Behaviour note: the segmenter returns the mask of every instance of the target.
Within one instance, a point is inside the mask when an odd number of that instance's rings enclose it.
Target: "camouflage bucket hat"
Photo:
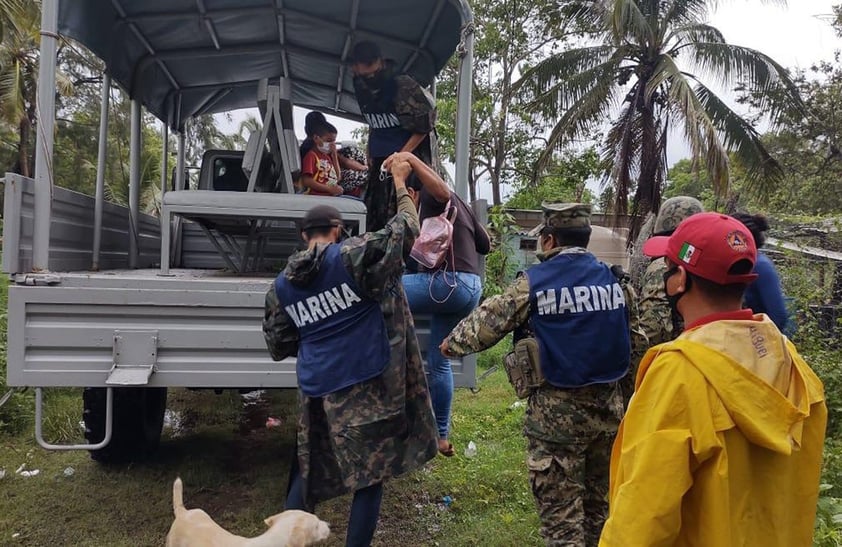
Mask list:
[[[687,196],[676,196],[665,201],[661,206],[653,227],[653,235],[667,235],[673,232],[683,220],[693,215],[704,211],[704,207],[698,199]]]
[[[549,228],[553,230],[575,228],[582,228],[590,226],[591,204],[573,203],[562,203],[542,202],[543,222],[530,231],[528,235],[533,236],[537,236]]]

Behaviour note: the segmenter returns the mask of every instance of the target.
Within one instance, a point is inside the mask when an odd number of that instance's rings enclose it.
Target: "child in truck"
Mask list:
[[[341,172],[335,143],[336,143],[337,129],[327,121],[320,121],[314,124],[312,136],[313,146],[303,157],[301,173],[301,184],[308,194],[312,195],[333,196],[343,195],[343,188],[338,184]]]

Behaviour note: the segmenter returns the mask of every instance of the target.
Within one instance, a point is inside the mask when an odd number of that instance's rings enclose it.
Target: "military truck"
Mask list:
[[[177,0],[43,0],[38,93],[38,137],[34,180],[6,173],[2,271],[13,278],[8,297],[8,385],[35,387],[36,420],[35,435],[40,446],[57,450],[88,449],[95,460],[109,462],[141,457],[154,451],[160,439],[168,387],[228,389],[295,388],[295,361],[272,362],[260,331],[265,294],[277,270],[300,243],[296,222],[315,202],[335,205],[357,232],[365,231],[365,206],[356,200],[295,194],[292,184],[299,161],[292,116],[293,105],[361,121],[348,66],[349,51],[358,40],[373,40],[404,70],[434,94],[436,75],[455,54],[459,65],[459,80],[455,168],[456,192],[467,197],[473,34],[472,15],[466,0]],[[96,196],[88,196],[62,188],[52,169],[55,111],[56,46],[59,35],[73,39],[105,61]],[[244,151],[206,151],[196,190],[185,186],[185,125],[192,117],[258,105],[264,122]],[[109,88],[117,84],[131,99],[130,175],[129,207],[122,207],[103,199]],[[174,131],[177,148],[174,180],[162,179],[162,210],[158,218],[140,213],[142,108],[160,119],[165,140]],[[85,388],[82,404],[87,444],[57,445],[42,437],[43,389],[62,386]],[[457,385],[475,386],[475,359],[453,362]],[[419,337],[428,336],[423,317],[418,317]],[[165,150],[162,173],[170,172]]]

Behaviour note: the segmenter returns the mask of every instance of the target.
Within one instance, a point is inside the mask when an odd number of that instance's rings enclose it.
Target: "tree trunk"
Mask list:
[[[492,170],[491,175],[492,195],[493,205],[501,205],[500,179],[499,174]]]
[[[660,184],[657,179],[658,163],[662,157],[658,149],[658,139],[654,112],[651,105],[643,104],[640,108],[642,131],[640,169],[629,228],[629,240],[634,241],[638,234],[642,220],[647,214],[655,209],[660,201]]]
[[[19,170],[21,175],[28,178],[32,177],[30,166],[29,149],[30,127],[29,120],[25,118],[21,120],[19,127],[18,161]]]

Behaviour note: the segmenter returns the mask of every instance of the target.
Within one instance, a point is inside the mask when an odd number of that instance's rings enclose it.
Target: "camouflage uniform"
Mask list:
[[[348,168],[342,170],[339,184],[343,189],[343,194],[358,197],[362,189],[368,180],[369,173],[368,169],[360,171]],[[367,161],[365,152],[356,146],[344,146],[338,151],[339,155],[356,161],[364,165],[368,162]]]
[[[419,467],[437,454],[437,432],[414,326],[401,284],[403,260],[408,255],[419,229],[416,210],[406,191],[398,192],[399,212],[383,230],[348,239],[341,244],[341,257],[346,269],[364,294],[379,301],[391,347],[391,359],[382,375],[319,398],[306,397],[299,391],[300,415],[298,431],[298,457],[307,505],[313,506],[318,502],[369,486]],[[298,331],[278,300],[273,286],[267,293],[263,330],[272,359],[279,360],[298,353]],[[327,245],[317,245],[314,249],[301,251],[291,257],[284,273],[288,279],[300,282],[316,276]],[[356,341],[349,341],[350,352]]]
[[[648,264],[641,279],[639,310],[640,314],[640,324],[651,346],[675,339],[683,330],[683,322],[679,315],[670,308],[665,292],[663,275],[667,270],[663,259],[655,259]],[[703,211],[703,205],[693,197],[679,196],[665,200],[653,225],[653,235],[664,235],[672,233],[681,221],[692,215]]]
[[[430,133],[434,131],[436,115],[435,103],[431,96],[410,76],[403,74],[395,74],[393,61],[384,61],[384,80],[393,80],[397,88],[394,103],[394,108],[402,128],[412,133]],[[372,157],[369,169],[369,175],[364,197],[367,208],[367,228],[373,231],[381,229],[395,213],[395,205],[394,186],[390,180],[380,180],[380,167],[386,157]],[[355,93],[362,111],[366,112],[366,104],[377,103],[379,99],[377,91],[369,89],[364,79],[354,78]],[[428,137],[417,146],[413,153],[429,165],[432,165],[433,152],[431,138]]]
[[[607,502],[609,463],[612,443],[623,414],[623,381],[571,389],[562,389],[546,384],[533,392],[528,398],[524,429],[528,444],[526,460],[530,483],[542,522],[541,533],[548,545],[596,545],[608,508]],[[457,355],[476,353],[494,345],[509,332],[523,329],[530,319],[530,288],[528,276],[520,276],[503,293],[487,300],[459,324],[447,339],[449,350]],[[544,204],[545,224],[557,228],[589,225],[589,208],[578,206]],[[630,327],[636,331],[635,297],[627,276],[622,275],[620,280],[628,307]],[[542,262],[562,253],[587,253],[587,249],[576,247],[554,248],[537,256]]]

